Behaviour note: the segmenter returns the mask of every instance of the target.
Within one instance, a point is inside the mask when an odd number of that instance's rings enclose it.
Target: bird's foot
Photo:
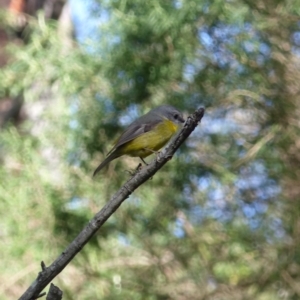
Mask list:
[[[137,167],[135,168],[137,169],[131,170],[126,170],[127,173],[132,177],[138,173],[142,168],[142,164],[140,162]]]

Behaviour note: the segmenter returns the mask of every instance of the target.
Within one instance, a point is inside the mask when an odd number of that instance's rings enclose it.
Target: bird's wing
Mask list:
[[[161,117],[157,115],[152,115],[149,119],[149,115],[144,115],[132,123],[122,134],[116,142],[113,148],[109,151],[108,155],[112,152],[117,148],[126,143],[136,138],[144,133],[148,132],[153,128],[159,123],[162,121],[162,117]]]

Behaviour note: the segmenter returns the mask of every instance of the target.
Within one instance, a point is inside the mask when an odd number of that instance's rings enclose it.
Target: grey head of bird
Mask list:
[[[175,123],[181,124],[185,122],[185,120],[183,117],[182,113],[179,111],[174,107],[170,105],[163,105],[153,109],[151,112],[156,114],[162,117],[166,118]]]

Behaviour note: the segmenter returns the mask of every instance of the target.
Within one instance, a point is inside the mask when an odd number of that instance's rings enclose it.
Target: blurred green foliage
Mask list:
[[[11,62],[0,71],[0,95],[12,97],[23,94],[27,119],[17,128],[10,124],[1,130],[0,141],[1,162],[0,177],[0,228],[1,262],[0,299],[14,299],[22,294],[37,274],[41,259],[48,265],[54,260],[129,176],[126,170],[133,169],[139,161],[131,158],[123,158],[115,161],[94,180],[90,176],[125,125],[141,114],[162,103],[175,105],[187,115],[200,105],[208,107],[203,122],[168,164],[129,198],[55,281],[65,293],[65,299],[207,299],[211,300],[250,299],[267,300],[300,298],[300,243],[299,102],[300,83],[299,40],[293,37],[299,28],[299,6],[297,2],[275,1],[152,1],[128,0],[100,3],[93,10],[107,10],[110,19],[101,26],[101,39],[93,44],[68,48],[58,36],[56,23],[44,22],[42,15],[30,25],[31,34],[26,46],[10,46]]]

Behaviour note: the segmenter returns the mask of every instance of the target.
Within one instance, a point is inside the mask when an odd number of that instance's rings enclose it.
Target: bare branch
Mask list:
[[[42,267],[42,271],[39,273],[37,278],[21,297],[20,300],[31,300],[36,299],[41,292],[68,264],[74,257],[84,246],[106,221],[117,209],[128,196],[143,183],[150,178],[164,165],[171,159],[175,152],[193,131],[201,120],[204,114],[204,108],[200,108],[195,111],[195,113],[189,116],[182,129],[165,149],[160,153],[156,157],[149,165],[140,170],[132,177],[114,194],[110,200],[94,217],[56,260],[47,268],[43,262]]]

